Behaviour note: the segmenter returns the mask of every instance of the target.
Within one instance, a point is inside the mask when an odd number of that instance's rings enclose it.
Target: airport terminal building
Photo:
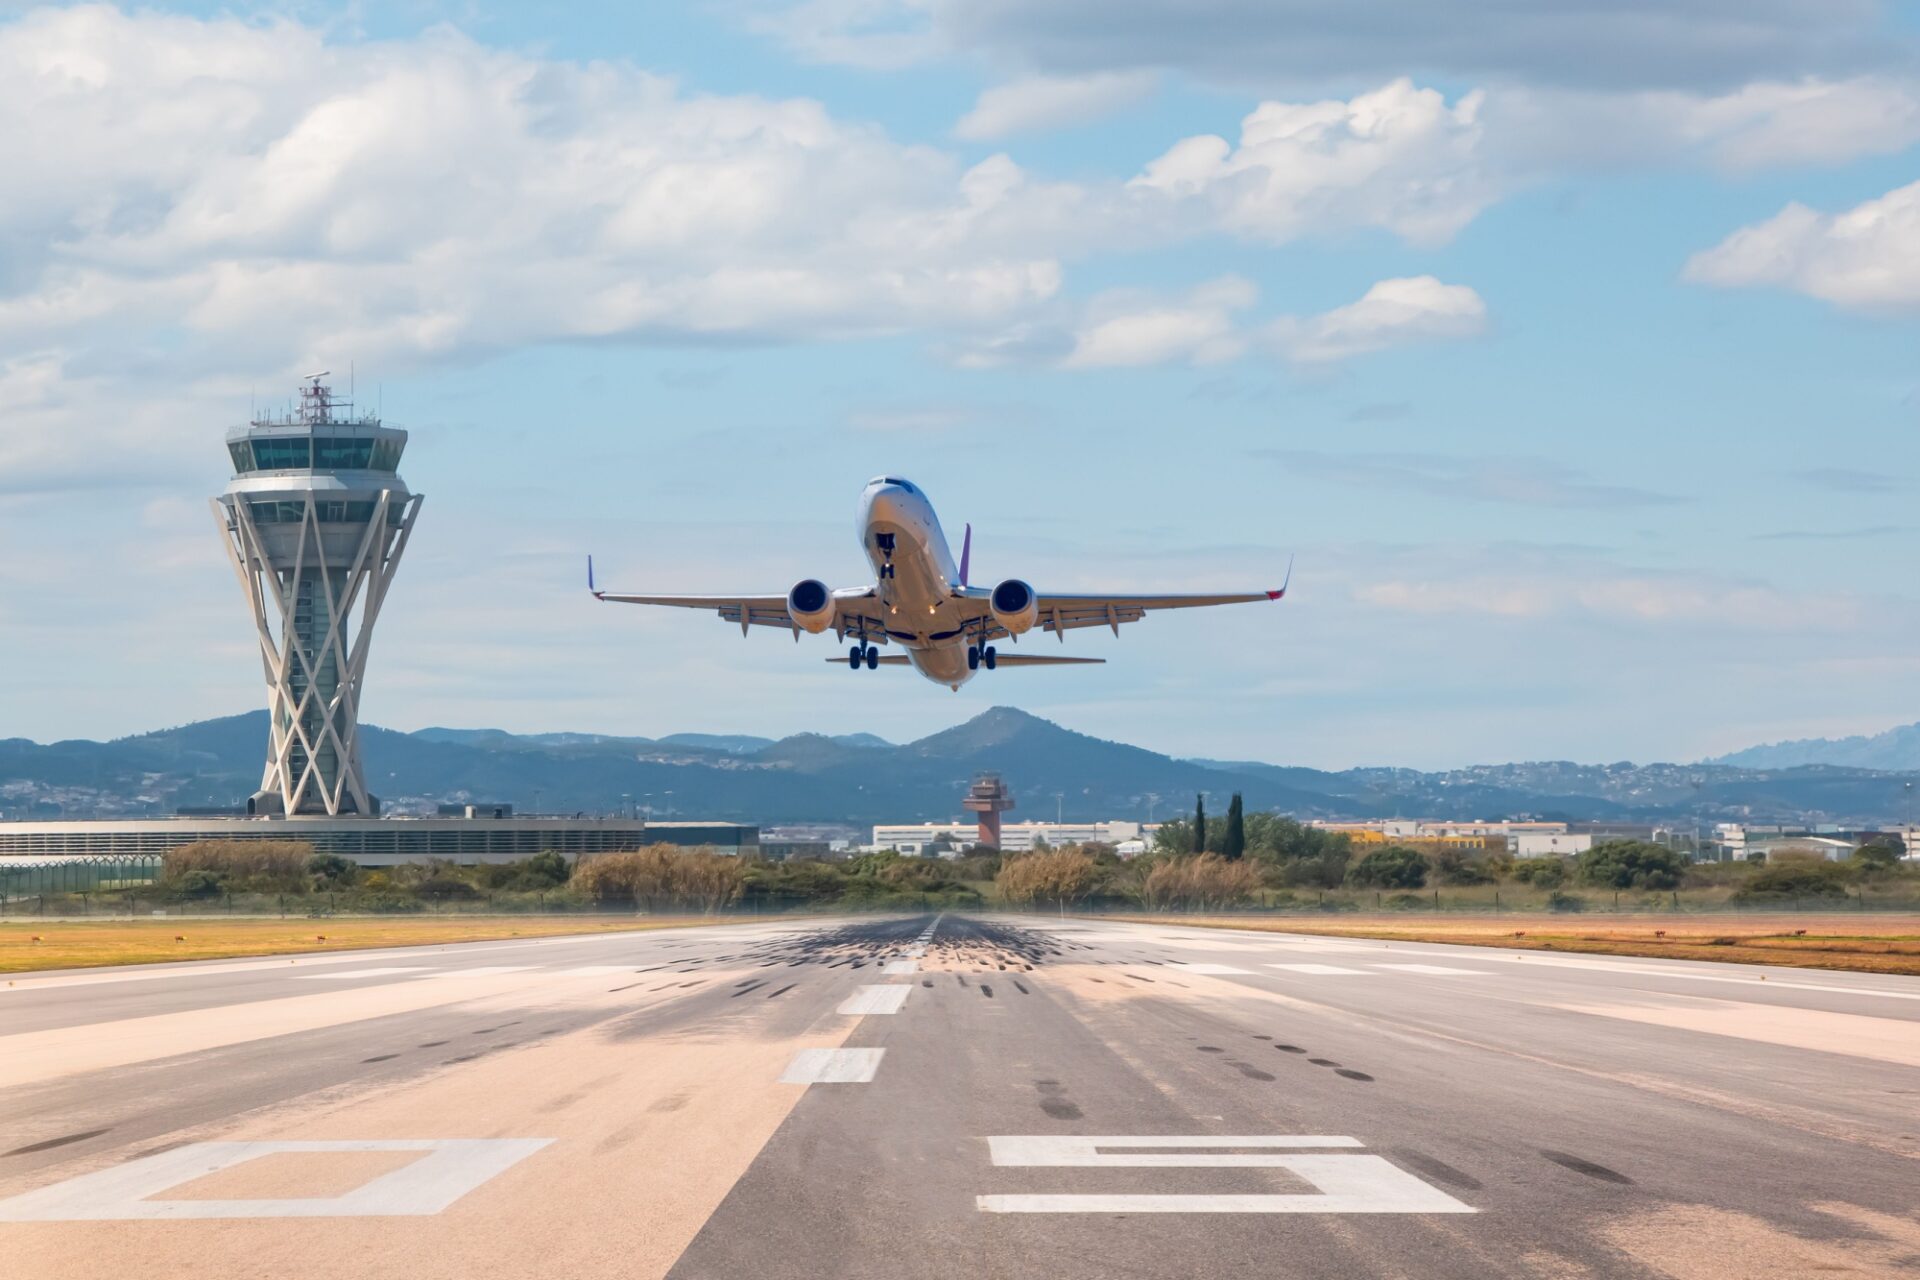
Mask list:
[[[338,854],[364,866],[387,866],[439,857],[463,864],[513,861],[551,850],[569,857],[631,850],[658,843],[710,848],[721,854],[758,856],[759,832],[757,826],[719,822],[656,822],[619,818],[532,817],[475,818],[259,817],[181,817],[123,820],[0,822],[0,856],[76,857],[155,856],[180,846],[206,840],[265,840],[310,842],[316,852]]]

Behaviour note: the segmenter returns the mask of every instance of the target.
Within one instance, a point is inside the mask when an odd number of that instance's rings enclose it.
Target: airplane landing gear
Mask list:
[[[877,646],[869,645],[863,642],[850,647],[848,655],[848,664],[850,669],[858,671],[863,664],[870,670],[876,669],[879,664],[879,652]]]
[[[997,651],[995,647],[990,645],[985,647],[980,656],[982,664],[989,670],[994,670],[997,666]]]
[[[877,669],[879,662],[879,652],[876,646],[870,646],[867,648],[865,661],[869,670]]]

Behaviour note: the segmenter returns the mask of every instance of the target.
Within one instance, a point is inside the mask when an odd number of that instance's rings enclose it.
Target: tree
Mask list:
[[[1904,855],[1904,844],[1898,836],[1887,836],[1883,835],[1863,844],[1855,850],[1850,860],[1855,866],[1856,874],[1867,875],[1894,867]]]
[[[1744,886],[1731,895],[1737,901],[1811,897],[1845,897],[1845,871],[1841,866],[1813,856],[1791,856],[1778,859],[1752,875]]]
[[[1193,833],[1193,842],[1191,852],[1198,854],[1206,850],[1207,827],[1204,800],[1204,794],[1197,794]]]
[[[1234,792],[1231,798],[1227,815],[1225,832],[1222,842],[1221,855],[1229,861],[1240,861],[1246,848],[1243,804],[1241,792]]]
[[[1429,866],[1428,860],[1415,849],[1394,845],[1369,852],[1346,871],[1347,884],[1362,887],[1415,889],[1424,887]]]
[[[1598,843],[1577,857],[1576,866],[1578,876],[1585,883],[1619,889],[1671,890],[1678,887],[1686,875],[1687,863],[1682,854],[1663,846],[1636,840],[1613,840]]]

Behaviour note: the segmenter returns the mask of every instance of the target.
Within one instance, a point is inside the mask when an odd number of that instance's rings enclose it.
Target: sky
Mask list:
[[[1698,759],[1766,740],[1875,731],[1920,718],[1915,432],[1920,409],[1920,18],[1874,0],[1381,0],[709,0],[622,6],[438,3],[36,7],[0,2],[0,738],[114,737],[265,705],[252,634],[207,501],[230,479],[222,435],[319,368],[411,437],[401,473],[426,502],[373,643],[362,718],[394,728],[925,735],[999,703],[1171,754],[1328,766]],[[956,694],[899,670],[850,674],[830,637],[747,636],[705,615],[595,604],[584,590],[588,552],[612,590],[779,592],[801,578],[865,582],[853,521],[859,488],[876,473],[914,478],[953,534],[972,523],[976,582],[1019,576],[1043,590],[1261,589],[1296,563],[1289,599],[1072,634],[1068,648],[1108,666],[985,673]]]

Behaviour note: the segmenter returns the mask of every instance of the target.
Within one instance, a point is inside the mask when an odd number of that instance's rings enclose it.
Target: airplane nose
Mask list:
[[[882,485],[870,489],[866,496],[865,513],[868,522],[879,521],[896,524],[901,523],[905,514],[907,495],[896,485]]]

